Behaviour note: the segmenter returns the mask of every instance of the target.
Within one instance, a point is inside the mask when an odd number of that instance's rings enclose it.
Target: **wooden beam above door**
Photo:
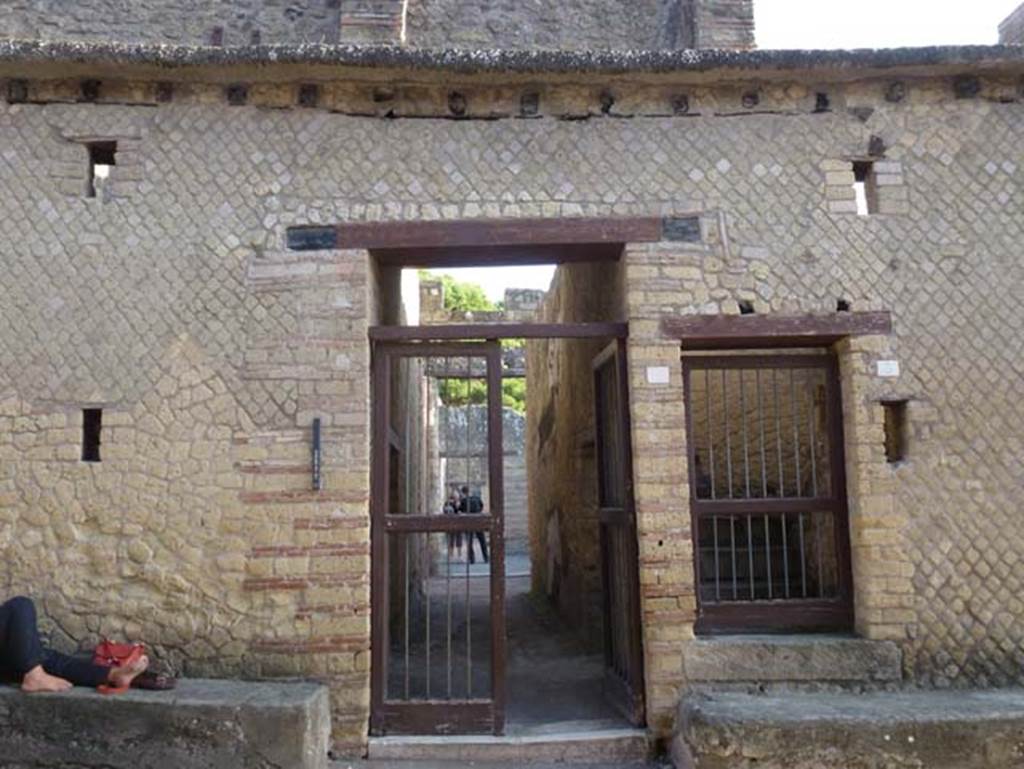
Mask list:
[[[700,350],[731,348],[767,348],[806,347],[830,345],[845,337],[864,335],[889,335],[892,330],[891,314],[886,311],[871,312],[841,312],[820,315],[812,314],[790,316],[774,315],[694,315],[663,318],[660,329],[665,336],[682,339],[683,349]]]
[[[613,339],[628,337],[628,324],[615,322],[595,322],[591,323],[515,323],[459,324],[428,326],[374,326],[369,329],[370,341],[416,341],[504,339],[585,338],[604,338]]]

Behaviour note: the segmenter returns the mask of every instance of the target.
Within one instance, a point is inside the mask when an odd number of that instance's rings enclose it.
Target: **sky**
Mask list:
[[[873,48],[961,44],[995,44],[998,38],[998,24],[1012,12],[1022,0],[754,0],[756,35],[758,48]],[[506,287],[547,289],[554,267],[533,267],[444,270],[458,279],[479,283],[493,300],[501,300]]]

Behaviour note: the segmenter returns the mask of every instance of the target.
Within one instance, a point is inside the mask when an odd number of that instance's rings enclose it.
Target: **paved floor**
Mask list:
[[[544,598],[530,594],[529,557],[519,556],[509,559],[506,582],[507,688],[506,735],[520,736],[629,727],[605,699],[601,690],[604,671],[602,654],[588,654],[572,629],[561,620]],[[399,698],[464,698],[469,691],[473,697],[489,698],[491,689],[491,665],[489,564],[452,564],[450,573],[430,578],[422,595],[412,597],[407,615],[401,602],[394,618],[389,671],[389,693]]]

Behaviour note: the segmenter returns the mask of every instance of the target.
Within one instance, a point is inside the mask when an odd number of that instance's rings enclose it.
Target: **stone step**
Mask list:
[[[770,696],[728,692],[690,695],[681,702],[671,754],[679,769],[870,769],[877,767],[918,767],[922,769],[1004,769],[1021,766],[1024,761],[1024,690],[844,693],[838,694],[789,692]]]
[[[64,694],[26,695],[14,686],[0,686],[0,766],[67,767],[105,769],[265,769],[276,766],[291,769],[324,769],[327,765],[330,734],[329,690],[322,685],[307,683],[221,681],[185,679],[173,691],[159,692],[133,690],[116,696],[101,695],[90,689],[76,688]]]
[[[895,642],[875,641],[840,635],[721,635],[697,638],[688,644],[684,654],[684,666],[687,683],[699,689],[708,684],[745,684],[854,685],[869,687],[898,683],[902,677],[902,654]]]
[[[428,761],[443,762],[447,766],[454,762],[493,763],[510,762],[516,765],[541,765],[545,763],[580,764],[611,763],[617,766],[642,765],[651,757],[651,743],[645,730],[624,728],[589,731],[570,731],[523,735],[499,736],[480,735],[466,736],[391,736],[370,738],[368,758],[374,761]]]
[[[390,760],[362,760],[360,761],[339,761],[332,764],[330,769],[517,769],[525,765],[520,761],[491,762],[438,760],[432,761]],[[578,763],[568,764],[564,762],[546,763],[529,763],[530,769],[565,769],[570,766],[574,769],[623,769],[622,762],[606,763]],[[630,763],[626,765],[631,769],[672,769],[669,764],[651,763],[642,764]]]

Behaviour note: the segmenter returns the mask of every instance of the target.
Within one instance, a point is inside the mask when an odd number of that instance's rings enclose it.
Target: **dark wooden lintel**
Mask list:
[[[432,221],[356,222],[337,225],[337,247],[344,249],[419,249],[496,246],[579,244],[616,244],[658,241],[662,239],[663,219],[656,217],[611,218],[580,218],[539,218]]]
[[[624,338],[628,336],[628,323],[602,322],[598,323],[513,323],[467,324],[429,326],[374,326],[369,329],[369,338],[373,341],[415,341],[513,339],[578,338]]]
[[[622,256],[623,243],[604,243],[493,245],[458,246],[419,248],[374,248],[371,252],[380,264],[419,268],[459,267],[472,266],[510,266],[556,264],[575,262],[616,261]]]
[[[730,348],[774,348],[830,345],[845,337],[867,335],[889,335],[892,329],[891,314],[886,311],[872,312],[845,312],[823,315],[780,316],[776,315],[695,315],[664,318],[661,323],[662,332],[667,336],[681,339],[684,350],[700,350]]]

